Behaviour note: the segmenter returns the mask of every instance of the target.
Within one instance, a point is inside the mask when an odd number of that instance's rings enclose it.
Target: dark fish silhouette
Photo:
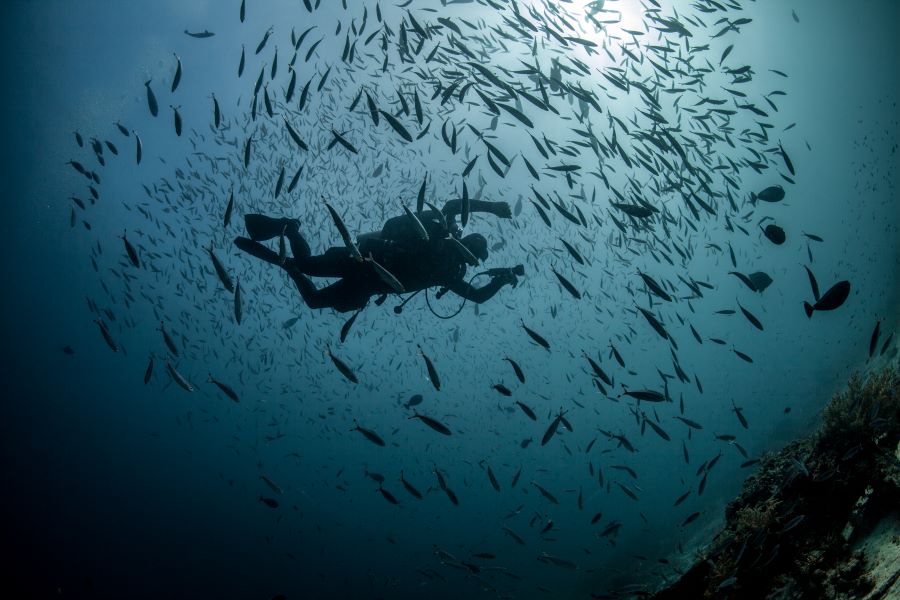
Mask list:
[[[843,305],[849,295],[851,287],[849,281],[844,280],[835,284],[829,289],[811,306],[807,301],[803,304],[807,317],[810,319],[814,311],[827,311],[836,309]]]

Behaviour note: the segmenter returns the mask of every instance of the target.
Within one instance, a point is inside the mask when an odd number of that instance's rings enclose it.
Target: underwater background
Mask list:
[[[236,1],[74,2],[7,2],[3,27],[4,303],[4,583],[17,597],[438,598],[622,597],[672,581],[721,523],[723,508],[762,455],[814,427],[824,403],[853,372],[896,363],[900,256],[897,2],[730,1],[412,2],[256,0]],[[353,314],[308,309],[281,270],[241,254],[233,245],[247,212],[296,217],[315,254],[343,243],[321,199],[336,207],[353,236],[373,230],[415,204],[424,180],[429,203],[463,197],[509,202],[512,221],[474,213],[465,231],[484,234],[492,251],[483,269],[524,264],[525,276],[481,306],[469,303],[451,320],[436,317],[420,293],[396,315],[397,295],[361,311],[342,342],[341,328]],[[840,281],[850,282],[850,294],[840,306],[805,314],[813,276],[823,295]],[[241,288],[242,319],[214,269],[210,247]],[[462,299],[430,294],[434,313],[452,314]],[[734,273],[767,273],[772,285],[756,291]],[[443,436],[413,414],[434,417],[452,432]],[[341,375],[329,352],[353,369],[358,385]],[[763,232],[773,222],[786,233],[780,245]],[[157,117],[148,110],[147,81],[159,106]],[[231,195],[234,217],[222,222]],[[441,379],[429,377],[424,353]],[[235,402],[208,375],[234,391]]]

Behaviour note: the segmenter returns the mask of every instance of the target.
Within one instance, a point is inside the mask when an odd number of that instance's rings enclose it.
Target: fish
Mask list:
[[[154,356],[151,354],[149,358],[147,367],[146,367],[143,380],[145,385],[148,384],[152,376],[154,365]]]
[[[234,195],[232,190],[229,195],[229,199],[228,200],[223,218],[223,227],[227,229],[230,223],[232,216],[234,205]]]
[[[423,396],[420,394],[414,394],[404,405],[405,408],[409,408],[421,404],[423,400]]]
[[[349,431],[358,431],[367,439],[374,444],[378,446],[385,446],[385,442],[378,434],[371,430],[361,427],[354,419],[354,427]]]
[[[651,293],[663,300],[669,302],[673,301],[672,300],[671,296],[650,276],[638,270],[638,273]]]
[[[637,307],[646,320],[661,338],[668,340],[669,336],[667,331],[660,321],[651,313],[641,307]]]
[[[405,478],[402,469],[400,475],[401,479],[401,483],[410,495],[420,500],[423,498],[421,492],[416,488],[408,481]]]
[[[400,503],[393,494],[386,490],[383,486],[379,486],[378,490],[381,494],[383,498],[384,498],[390,503],[396,505]]]
[[[234,314],[235,320],[237,324],[240,324],[242,319],[242,298],[241,294],[240,281],[237,277],[235,287],[233,304]]]
[[[880,325],[881,321],[878,319],[871,335],[870,340],[868,352],[868,358],[871,359],[874,353],[878,346],[878,342],[880,333]]]
[[[763,326],[759,320],[751,313],[747,310],[738,302],[739,308],[747,319],[753,326],[763,332]]]
[[[340,359],[332,353],[329,346],[327,349],[327,353],[338,370],[346,379],[355,384],[360,383],[354,372]]]
[[[216,34],[208,30],[204,30],[203,32],[191,32],[187,30],[184,30],[184,33],[189,36],[194,38],[201,39],[212,37]]]
[[[425,363],[429,379],[436,391],[440,391],[441,385],[439,376],[430,358],[425,354],[420,345],[417,344],[417,348]]]
[[[142,146],[142,141],[138,134],[133,130],[132,132],[135,138],[136,148],[136,164],[140,164],[142,160],[143,147]]]
[[[744,361],[749,363],[753,363],[754,362],[752,358],[748,355],[736,349],[733,349],[733,352],[740,358]]]
[[[145,85],[148,105],[149,110],[152,116],[155,117],[158,115],[158,104],[154,93],[150,85],[152,79],[147,81],[143,84]]]
[[[96,319],[95,321],[97,324],[105,341],[110,348],[114,352],[118,352],[119,348],[116,342],[114,341],[108,328],[104,321],[101,319]]]
[[[509,536],[518,544],[523,546],[527,545],[524,539],[506,526],[502,526],[501,528],[504,533]]]
[[[284,493],[283,489],[268,477],[264,475],[260,475],[259,478],[275,493],[280,495]]]
[[[499,483],[490,467],[491,466],[487,466],[487,471],[488,477],[492,487],[498,492],[501,491]]]
[[[775,185],[766,188],[759,192],[760,193],[751,194],[753,201],[760,200],[770,203],[778,202],[784,199],[785,195],[785,189],[780,185]]]
[[[176,54],[174,54],[177,63],[176,67],[176,71],[172,82],[171,91],[173,93],[175,92],[181,80],[182,74],[182,65],[180,57]]]
[[[141,267],[139,258],[136,250],[132,244],[128,241],[127,236],[127,231],[123,231],[123,236],[121,236],[122,241],[123,240],[127,255],[130,261],[134,267],[139,268]]]
[[[529,328],[522,323],[521,326],[529,336],[533,340],[542,347],[549,352],[550,350],[550,345],[548,341],[539,334],[533,330]]]
[[[429,241],[429,236],[427,231],[417,216],[404,205],[403,208],[406,215],[420,239],[426,242]]]
[[[214,252],[212,245],[211,244],[207,250],[213,263],[214,269],[220,281],[227,291],[233,293],[235,292],[234,285],[223,264]]]
[[[279,503],[275,499],[264,497],[261,495],[259,495],[259,502],[263,503],[270,508],[275,509],[279,507]]]
[[[653,390],[630,390],[624,389],[622,394],[642,401],[653,402],[665,402],[665,396],[663,393]]]
[[[173,355],[177,357],[179,353],[178,349],[173,339],[166,330],[164,325],[161,321],[159,330],[162,334],[165,343],[169,350]]]
[[[818,301],[820,298],[820,293],[816,278],[808,267],[804,266],[807,273],[812,292],[815,300]]]
[[[350,251],[351,255],[358,260],[362,260],[362,257],[358,248],[352,239],[346,226],[341,218],[334,208],[326,201],[323,201],[345,245]]]
[[[418,419],[435,431],[444,435],[449,436],[452,434],[451,430],[435,419],[421,414],[414,410],[414,414],[407,419]]]
[[[229,399],[236,403],[240,403],[240,400],[236,392],[229,386],[213,378],[211,374],[208,374],[207,382],[212,383],[218,387]]]
[[[181,387],[185,390],[192,393],[195,389],[191,383],[183,376],[179,373],[173,365],[168,361],[166,361],[166,366],[167,370],[174,381]]]
[[[774,245],[782,245],[786,240],[786,235],[784,229],[773,223],[771,223],[762,228],[764,234]]]
[[[559,426],[563,419],[564,411],[560,410],[556,417],[552,420],[542,439],[541,444],[543,446],[547,444],[550,441],[557,431]]]
[[[396,293],[400,294],[406,291],[401,282],[389,271],[375,260],[370,252],[369,256],[363,259],[367,263],[372,265],[380,279],[391,288]]]
[[[554,269],[552,267],[551,270],[558,280],[563,287],[576,299],[581,299],[582,295],[574,286],[571,282],[570,282],[563,276]]]
[[[504,396],[510,397],[513,393],[506,387],[501,383],[499,384],[491,384],[492,389],[494,389],[499,393]]]
[[[507,361],[512,367],[517,378],[521,383],[525,383],[525,376],[522,370],[518,364],[512,359],[508,357],[504,357],[503,360]]]
[[[700,512],[695,512],[690,515],[682,522],[681,526],[683,527],[695,521],[701,514]]]
[[[340,332],[340,339],[341,343],[345,342],[346,338],[356,319],[360,315],[361,309],[352,315],[342,326]]]
[[[516,401],[516,403],[520,408],[531,420],[535,421],[538,419],[532,409],[525,404],[520,401]]]
[[[538,489],[542,496],[546,498],[549,501],[554,504],[559,504],[559,502],[555,496],[546,489],[534,481],[531,481],[531,484]]]
[[[830,288],[812,305],[807,302],[803,303],[804,310],[808,318],[811,318],[814,311],[828,311],[837,309],[844,304],[848,297],[851,290],[851,286],[849,281],[843,280],[835,284]]]

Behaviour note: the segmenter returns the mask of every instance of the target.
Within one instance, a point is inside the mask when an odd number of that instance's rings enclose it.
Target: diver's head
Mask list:
[[[461,243],[476,257],[480,260],[483,261],[487,260],[488,256],[487,239],[480,234],[474,233],[462,238]]]

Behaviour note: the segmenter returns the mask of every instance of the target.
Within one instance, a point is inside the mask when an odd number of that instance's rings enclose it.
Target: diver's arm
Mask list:
[[[458,280],[447,286],[449,290],[462,297],[479,304],[483,303],[489,300],[505,285],[514,283],[508,277],[502,276],[492,277],[490,282],[482,287],[476,288],[463,280]]]
[[[512,214],[508,203],[503,201],[495,202],[476,200],[470,200],[470,213],[480,212],[484,212],[493,214],[499,218],[511,218]],[[462,208],[462,201],[458,199],[446,201],[442,213],[447,217],[451,217],[461,214]]]

